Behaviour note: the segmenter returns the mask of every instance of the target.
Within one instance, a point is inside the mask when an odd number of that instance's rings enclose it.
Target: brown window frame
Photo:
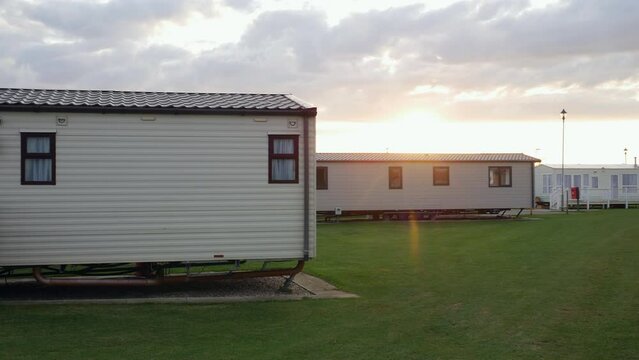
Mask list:
[[[434,166],[433,169],[433,186],[449,186],[450,184],[450,167],[448,166]],[[446,175],[446,183],[438,183],[436,180],[436,169],[445,169],[447,170]]]
[[[489,187],[493,188],[500,187],[512,187],[513,180],[512,173],[512,166],[489,166],[488,177],[488,183]],[[501,176],[500,179],[500,185],[491,185],[490,180],[490,174],[492,169],[497,169],[498,171],[502,169],[508,169],[510,174],[510,184],[506,185],[501,185]]]
[[[268,135],[268,184],[288,184],[299,183],[299,135]],[[276,159],[291,159],[295,161],[295,178],[292,180],[274,180],[272,177],[272,161]],[[274,154],[274,139],[292,139],[294,142],[294,154]]]
[[[389,166],[388,169],[388,183],[389,189],[393,190],[396,189],[403,189],[403,171],[402,167],[398,166]],[[392,184],[392,173],[393,169],[399,169],[399,187],[393,187]]]
[[[317,166],[316,169],[316,190],[328,190],[328,167],[326,166]],[[319,176],[320,172],[321,168],[323,172],[324,170],[324,176],[322,177]],[[324,181],[320,182],[320,180],[321,179]]]
[[[52,132],[21,132],[21,185],[56,185],[56,133]],[[26,181],[26,159],[51,159],[51,181]],[[50,153],[27,153],[27,139],[30,137],[48,137],[50,141],[49,146]]]

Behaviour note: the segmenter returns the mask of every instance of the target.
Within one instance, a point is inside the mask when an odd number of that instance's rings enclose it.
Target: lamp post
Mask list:
[[[626,148],[624,148],[624,164],[627,164],[627,155],[628,149]]]
[[[562,163],[561,194],[561,206],[563,207],[565,206],[566,213],[568,213],[567,198],[565,203],[564,204],[565,188],[565,171],[564,158],[565,128],[565,114],[567,114],[567,112],[563,108],[561,113],[562,119]]]

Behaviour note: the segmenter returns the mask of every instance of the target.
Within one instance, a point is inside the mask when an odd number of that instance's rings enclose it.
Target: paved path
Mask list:
[[[338,290],[335,286],[319,278],[303,273],[299,273],[294,279],[294,283],[310,292],[311,294],[310,298],[354,298],[358,297],[357,295]]]

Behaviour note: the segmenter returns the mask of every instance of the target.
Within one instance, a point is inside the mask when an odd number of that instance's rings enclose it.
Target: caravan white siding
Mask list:
[[[0,112],[0,265],[22,265],[127,262],[195,261],[229,259],[303,259],[304,187],[302,117],[260,116],[257,120],[251,116],[193,115],[152,115],[153,121],[143,121],[142,115],[69,113],[67,126],[55,126],[55,113]],[[20,185],[20,135],[21,131],[56,131],[57,185]],[[299,184],[268,184],[268,134],[299,134]],[[310,120],[310,255],[315,255],[314,118]],[[298,120],[298,126],[291,128],[290,119]]]
[[[639,169],[633,165],[623,165],[613,164],[591,165],[566,164],[564,170],[565,192],[572,187],[579,187],[581,192],[581,200],[590,200],[594,202],[625,202],[626,198],[635,203],[639,200],[638,189]],[[535,168],[535,196],[544,202],[550,202],[552,196],[560,196],[562,173],[561,165],[540,165]]]
[[[485,209],[508,208],[530,208],[532,204],[532,162],[328,162],[318,161],[317,166],[328,166],[328,190],[317,190],[317,211],[332,211],[337,207],[348,211],[393,210]],[[489,169],[493,166],[512,166],[512,187],[489,187]],[[433,166],[448,166],[450,186],[433,186]],[[389,189],[389,180],[388,169],[392,166],[402,167],[403,177],[403,189]]]

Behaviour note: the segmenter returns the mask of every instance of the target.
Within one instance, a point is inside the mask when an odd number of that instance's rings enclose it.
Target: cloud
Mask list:
[[[373,120],[391,118],[407,110],[426,110],[459,120],[542,119],[553,115],[559,107],[579,108],[591,117],[636,118],[639,107],[637,88],[611,85],[636,82],[639,65],[639,43],[634,38],[634,30],[639,22],[639,3],[632,0],[577,0],[557,2],[544,7],[533,6],[529,1],[467,1],[434,10],[414,5],[350,14],[335,25],[330,25],[323,10],[310,7],[298,10],[258,12],[238,42],[224,44],[196,53],[188,51],[179,44],[159,45],[147,41],[162,22],[187,24],[190,17],[216,17],[218,3],[203,1],[176,2],[167,0],[115,0],[108,2],[55,2],[16,3],[6,1],[0,11],[0,81],[9,86],[141,89],[150,90],[277,92],[291,92],[320,106],[320,118],[338,120]],[[248,11],[257,9],[252,1],[225,2],[225,6]]]
[[[249,12],[257,8],[257,6],[256,1],[252,0],[224,0],[224,4],[227,6],[232,8],[236,10]]]
[[[314,11],[277,11],[265,13],[256,19],[243,36],[237,48],[240,53],[248,53],[280,56],[280,54],[293,56],[296,62],[295,66],[302,71],[319,69],[325,55],[322,51],[326,48],[328,28],[325,17],[321,13]]]
[[[185,21],[189,14],[197,12],[203,15],[210,16],[215,14],[215,7],[209,2],[194,0],[184,1],[162,0],[114,0],[106,2],[87,1],[73,1],[51,0],[26,4],[22,10],[23,14],[32,20],[39,22],[50,29],[72,38],[87,39],[102,39],[107,38],[115,40],[121,39],[144,38],[162,21]]]

